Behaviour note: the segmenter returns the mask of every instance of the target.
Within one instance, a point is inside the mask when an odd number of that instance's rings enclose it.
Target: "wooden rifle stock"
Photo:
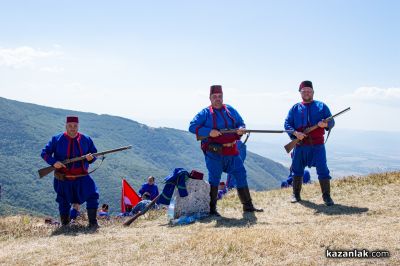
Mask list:
[[[145,209],[142,211],[140,211],[134,215],[134,216],[129,219],[122,225],[127,226],[128,226],[132,223],[139,217],[145,214],[148,210],[154,206],[161,195],[160,193],[156,198],[153,199],[150,203],[146,205]]]
[[[290,152],[299,142],[301,142],[299,138],[298,140],[297,138],[293,140],[286,145],[284,147],[287,153],[291,153]],[[305,129],[303,133],[307,135],[309,133],[319,127],[317,126],[319,125],[315,125],[311,127]],[[328,122],[328,120],[326,119],[323,121]]]
[[[130,146],[126,146],[115,149],[105,151],[92,154],[95,157],[99,156],[103,156],[103,155],[120,151],[133,148],[132,147],[132,145],[128,145]],[[55,170],[57,169],[53,166],[49,166],[38,170],[39,177],[41,178],[49,174]],[[86,155],[84,155],[82,156],[64,160],[62,162],[64,165],[72,163],[79,161],[85,160],[86,159]]]
[[[50,167],[46,167],[38,170],[39,177],[41,178],[49,174],[55,170],[57,169],[53,166],[48,166]]]
[[[289,152],[300,142],[302,142],[297,138],[293,140],[286,145],[284,147],[287,153],[291,153]],[[347,108],[334,115],[327,118],[322,121],[327,122],[328,122],[332,120],[333,118],[342,114],[350,110],[350,107]],[[311,127],[305,129],[303,133],[307,135],[308,134],[314,130],[318,128],[318,125],[315,125]]]

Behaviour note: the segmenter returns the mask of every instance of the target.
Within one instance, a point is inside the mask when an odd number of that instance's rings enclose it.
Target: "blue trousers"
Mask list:
[[[237,188],[242,188],[248,186],[247,181],[247,174],[244,166],[243,161],[239,155],[227,155],[225,156],[210,152],[207,152],[205,158],[206,165],[208,170],[209,180],[208,180],[211,186],[218,186],[220,182],[222,173],[224,172],[228,174],[233,176],[236,181]]]
[[[66,180],[62,181],[54,178],[54,189],[57,194],[56,201],[59,206],[59,211],[60,215],[69,215],[70,213],[71,204],[74,203],[82,204],[86,201],[87,209],[97,209],[99,205],[98,201],[99,197],[98,191],[93,179],[88,175],[86,176],[80,177],[75,180]]]
[[[245,144],[241,142],[238,143],[239,155],[243,162],[243,164],[245,160],[247,155],[247,148]],[[236,187],[236,182],[235,178],[231,175],[228,174],[227,177],[227,186],[228,188],[232,188]]]
[[[327,166],[326,152],[324,143],[320,145],[300,146],[295,147],[293,154],[292,166],[293,176],[304,176],[304,170],[306,166],[311,167],[316,167],[316,171],[319,179],[331,179],[330,172]]]

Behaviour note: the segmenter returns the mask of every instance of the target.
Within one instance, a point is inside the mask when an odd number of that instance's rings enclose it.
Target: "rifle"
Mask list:
[[[112,153],[132,148],[132,145],[128,145],[130,146],[126,146],[115,149],[105,151],[92,154],[92,155],[96,157],[98,156],[102,156],[106,154]],[[57,169],[53,166],[49,166],[38,170],[39,176],[40,179]],[[85,160],[86,159],[86,155],[82,155],[84,156],[74,157],[76,158],[67,159],[61,162],[65,165],[79,161]]]
[[[287,153],[291,153],[289,152],[300,142],[302,142],[297,138],[293,140],[286,145],[284,147]],[[336,114],[329,117],[323,120],[324,122],[328,122],[332,120],[334,118],[350,110],[350,107],[349,107],[345,109]],[[318,125],[315,125],[311,127],[305,129],[303,133],[305,134],[309,134],[312,131],[318,128]]]
[[[250,133],[292,133],[295,131],[293,130],[256,130],[246,129],[244,130],[245,134]],[[238,129],[220,129],[219,131],[223,134],[236,133],[237,133]],[[198,141],[201,140],[208,138],[208,137],[197,136],[197,139]]]
[[[144,211],[140,211],[133,216],[133,217],[129,219],[122,225],[127,226],[128,226],[132,223],[139,217],[145,214],[148,210],[154,206],[161,195],[160,193],[156,198],[155,198],[149,203],[146,206],[143,210]]]

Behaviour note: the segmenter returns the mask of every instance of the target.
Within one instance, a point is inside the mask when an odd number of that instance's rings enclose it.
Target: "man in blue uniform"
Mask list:
[[[64,227],[70,223],[70,212],[71,204],[81,204],[86,202],[89,222],[89,227],[96,228],[98,225],[96,216],[97,212],[99,195],[95,183],[88,173],[89,164],[97,159],[91,154],[98,152],[91,138],[78,132],[79,126],[79,121],[77,116],[68,116],[66,119],[66,132],[54,136],[42,151],[41,156],[48,164],[56,167],[54,182],[54,189],[57,194],[56,202],[58,203],[61,223]],[[86,160],[64,165],[62,162],[63,160],[86,155]]]
[[[302,184],[302,178],[305,166],[312,167],[316,167],[318,177],[322,192],[323,201],[328,207],[334,204],[330,194],[330,172],[327,166],[326,151],[325,152],[324,137],[325,131],[332,129],[334,126],[334,121],[333,119],[327,123],[323,120],[330,117],[331,113],[328,107],[322,102],[313,100],[314,91],[312,81],[302,81],[299,87],[299,91],[303,101],[294,105],[290,110],[284,124],[285,130],[295,130],[293,134],[288,134],[292,140],[296,138],[301,141],[295,148],[293,154],[292,166],[293,176],[293,189],[292,202],[302,201],[300,195]],[[318,128],[307,135],[303,133],[305,129],[318,124]]]
[[[148,179],[147,183],[144,183],[139,191],[139,193],[142,197],[144,193],[148,192],[150,195],[150,200],[152,200],[156,198],[159,194],[158,187],[155,183],[155,179],[153,176],[149,176]]]
[[[218,192],[218,187],[221,178],[222,172],[232,175],[235,179],[238,193],[240,200],[243,205],[243,211],[248,212],[262,211],[262,209],[256,209],[253,205],[247,182],[247,175],[241,158],[238,151],[237,142],[244,133],[245,125],[243,119],[233,107],[223,104],[223,97],[222,86],[218,85],[213,85],[210,89],[210,97],[211,105],[198,113],[190,123],[189,131],[198,137],[202,137],[201,147],[205,155],[205,160],[209,175],[210,191],[210,214],[220,216],[216,209]],[[222,134],[219,129],[237,129],[237,132],[232,134]]]

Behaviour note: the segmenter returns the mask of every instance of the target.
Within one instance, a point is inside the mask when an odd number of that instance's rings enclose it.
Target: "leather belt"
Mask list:
[[[236,141],[234,141],[234,142],[222,144],[223,147],[233,147],[236,143]]]
[[[57,179],[62,181],[66,180],[73,181],[80,177],[82,177],[88,175],[88,174],[71,175],[66,175],[57,171],[56,172],[55,170],[54,175]]]
[[[65,177],[66,179],[71,181],[75,180],[80,177],[86,176],[88,174],[81,174],[79,175],[66,175]]]

